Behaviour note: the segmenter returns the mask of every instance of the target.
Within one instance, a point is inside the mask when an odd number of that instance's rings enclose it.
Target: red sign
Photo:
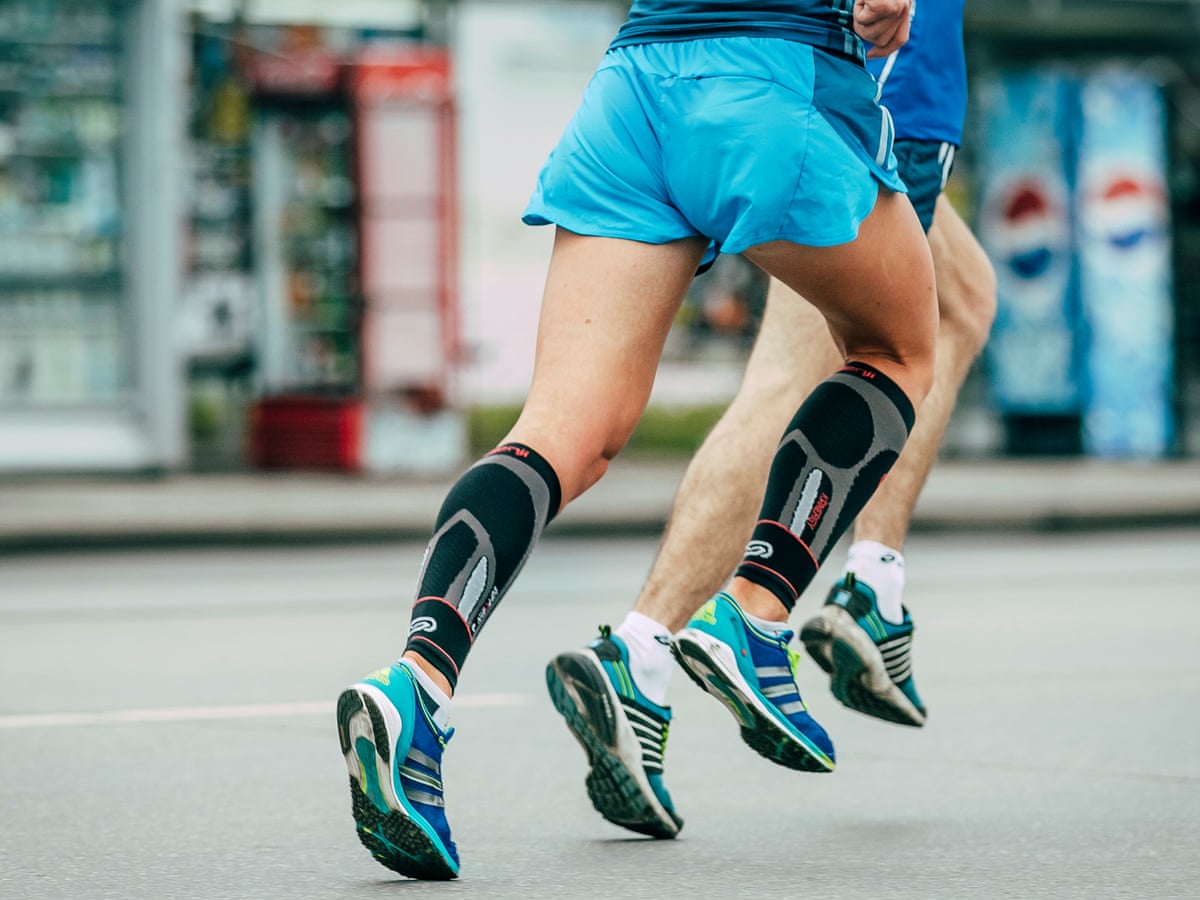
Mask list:
[[[400,52],[393,50],[367,51],[357,59],[351,77],[353,95],[361,103],[385,103],[390,101],[419,99],[428,102],[447,98],[450,91],[450,66],[448,54],[442,50],[434,48],[413,48]]]
[[[306,49],[285,54],[258,53],[250,65],[250,78],[255,90],[263,94],[293,96],[323,96],[336,92],[340,85],[341,67],[339,58],[327,51],[316,49]]]

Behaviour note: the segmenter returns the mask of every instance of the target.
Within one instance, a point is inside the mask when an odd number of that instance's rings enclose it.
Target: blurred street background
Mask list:
[[[339,688],[396,655],[423,544],[448,484],[512,424],[529,381],[538,307],[552,233],[519,222],[537,172],[628,7],[618,0],[0,0],[0,772],[0,895],[18,897],[348,897],[389,895],[397,886],[355,842],[330,709]],[[907,598],[919,625],[915,665],[932,717],[920,733],[878,724],[841,709],[809,666],[803,694],[837,739],[841,768],[831,779],[798,778],[748,755],[723,710],[679,680],[667,777],[689,826],[673,846],[629,840],[592,813],[582,792],[583,758],[544,697],[543,663],[623,615],[645,573],[684,465],[735,390],[766,296],[762,274],[733,256],[696,281],[672,332],[647,415],[607,479],[558,518],[471,661],[448,762],[449,814],[467,861],[460,884],[405,888],[489,897],[645,896],[650,897],[1195,897],[1200,879],[1200,587],[1200,2],[1191,0],[967,0],[965,36],[971,88],[966,134],[947,193],[982,241],[997,270],[999,310],[988,347],[968,378],[913,525]],[[804,600],[819,604],[832,572]]]
[[[445,477],[491,445],[514,419],[531,374],[533,337],[552,228],[528,228],[518,220],[537,173],[626,9],[621,0],[344,0],[0,0],[0,478],[94,475],[159,479],[194,473],[337,473],[356,478]],[[971,90],[966,134],[947,193],[979,235],[998,270],[999,311],[989,346],[966,385],[943,447],[946,459],[1195,460],[1200,453],[1200,7],[1186,0],[1085,0],[968,2],[965,29]],[[764,278],[739,257],[729,257],[695,284],[672,335],[645,421],[628,453],[676,456],[690,454],[734,390],[762,308]]]

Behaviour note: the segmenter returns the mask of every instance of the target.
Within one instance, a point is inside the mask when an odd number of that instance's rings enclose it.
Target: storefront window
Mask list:
[[[47,0],[6,0],[0,3],[0,406],[44,406],[88,404],[120,400],[130,387],[130,368],[123,344],[129,329],[123,326],[120,144],[122,136],[121,5]]]

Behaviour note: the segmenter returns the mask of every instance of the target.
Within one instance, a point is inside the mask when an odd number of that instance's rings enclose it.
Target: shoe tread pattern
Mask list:
[[[854,710],[892,723],[914,727],[922,727],[924,720],[916,720],[902,708],[882,697],[869,688],[865,665],[854,648],[842,640],[834,638],[831,645],[833,668],[831,675],[831,691],[842,704]],[[892,691],[899,693],[899,688],[893,685]]]
[[[732,697],[711,683],[701,674],[702,670],[715,670],[716,666],[701,647],[691,641],[684,639],[673,642],[672,651],[680,665],[695,684],[728,706],[741,724],[741,735],[744,742],[761,756],[777,764],[794,770],[818,773],[827,773],[832,771],[829,765],[781,727],[777,721],[738,697]],[[696,663],[703,669],[699,672]]]
[[[911,727],[922,727],[925,721],[923,713],[911,705],[891,679],[886,693],[880,694],[871,687],[870,665],[850,641],[838,635],[839,630],[852,629],[857,641],[869,641],[848,610],[827,604],[822,613],[809,621],[801,628],[799,637],[808,654],[830,677],[831,692],[840,703],[853,710],[886,721]],[[884,661],[872,641],[867,651],[876,654],[878,671],[886,672]]]
[[[831,675],[835,672],[830,649],[831,643],[831,630],[829,625],[824,619],[817,617],[802,626],[799,637],[808,654],[821,670],[827,674]]]
[[[637,833],[661,839],[674,839],[682,826],[682,819],[667,824],[647,800],[639,783],[616,752],[616,732],[606,698],[607,687],[601,680],[605,677],[578,653],[564,653],[553,659],[546,669],[547,686],[553,703],[584,750],[588,759],[589,771],[585,784],[591,804],[607,821]]]
[[[435,843],[415,821],[402,812],[380,810],[366,793],[359,779],[350,776],[351,807],[359,840],[378,862],[389,869],[407,877],[424,880],[449,880],[457,877],[457,871],[448,863]],[[337,705],[337,718],[340,741],[344,752],[350,751],[349,719],[363,709],[369,715],[374,736],[387,734],[382,713],[371,698],[351,689],[342,693]],[[375,740],[373,744],[380,755],[390,760],[390,747]]]

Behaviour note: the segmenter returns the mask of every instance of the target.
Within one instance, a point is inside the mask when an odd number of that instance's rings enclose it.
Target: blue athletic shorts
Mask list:
[[[660,243],[697,235],[711,239],[707,262],[718,252],[737,253],[763,242],[781,239],[815,247],[849,243],[874,205],[879,183],[894,191],[905,191],[892,150],[891,116],[875,102],[877,84],[862,66],[799,42],[776,38],[733,37],[635,45],[609,50],[584,93],[579,108],[543,168],[522,221],[532,225],[555,224],[577,233]]]
[[[953,166],[956,149],[955,145],[947,142],[922,140],[897,140],[893,146],[900,174],[907,186],[910,200],[926,233],[932,224],[937,199],[945,187]]]

